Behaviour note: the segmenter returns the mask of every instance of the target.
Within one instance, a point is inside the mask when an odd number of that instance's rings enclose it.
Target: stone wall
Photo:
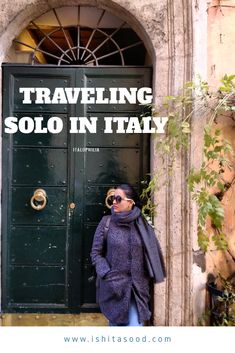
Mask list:
[[[14,60],[11,51],[12,40],[26,27],[30,21],[54,7],[74,5],[88,5],[104,8],[127,21],[144,42],[151,58],[153,66],[153,82],[155,102],[160,103],[163,96],[176,94],[185,81],[191,80],[194,74],[199,73],[205,74],[206,59],[201,56],[205,53],[207,12],[204,0],[164,0],[160,1],[152,0],[61,0],[1,0],[0,27],[0,62]],[[154,300],[155,304],[154,315],[154,325],[191,325],[196,322],[204,307],[205,295],[205,282],[204,269],[197,260],[193,265],[193,253],[198,251],[196,240],[196,211],[195,206],[191,204],[187,190],[185,178],[190,167],[199,163],[200,159],[200,151],[198,142],[201,141],[202,129],[195,118],[193,125],[192,146],[190,153],[179,156],[176,165],[173,177],[168,175],[168,171],[152,148],[151,153],[152,168],[163,168],[169,181],[168,186],[161,189],[156,196],[159,212],[155,222],[167,265],[167,281],[163,284],[156,286]]]

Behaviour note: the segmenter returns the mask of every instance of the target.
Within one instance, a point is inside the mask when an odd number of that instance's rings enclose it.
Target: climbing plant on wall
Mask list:
[[[155,191],[159,190],[163,182],[167,184],[169,178],[174,176],[174,165],[182,152],[188,152],[190,142],[191,126],[192,119],[198,119],[198,124],[203,124],[203,141],[201,151],[201,163],[197,169],[193,168],[189,172],[187,178],[187,185],[193,201],[196,203],[198,212],[197,225],[198,243],[203,252],[208,252],[211,242],[217,250],[227,251],[235,265],[235,258],[230,247],[224,224],[225,213],[223,200],[226,193],[235,183],[235,164],[234,153],[231,143],[224,138],[222,129],[219,119],[232,119],[235,124],[235,75],[225,75],[217,91],[212,92],[207,83],[199,78],[196,82],[187,82],[179,95],[166,97],[161,107],[151,106],[152,114],[157,116],[168,115],[168,121],[164,136],[155,135],[154,140],[154,148],[168,170],[167,178],[164,170],[153,171],[149,182],[143,181],[143,191],[141,197],[145,202],[142,212],[150,222],[157,208],[153,201]],[[228,278],[223,278],[219,269],[216,274],[222,288],[218,289],[217,284],[208,282],[208,288],[214,304],[210,311],[210,324],[227,326],[235,325],[235,288],[234,273]],[[227,171],[230,175],[229,181],[226,175]]]
[[[183,150],[188,150],[190,141],[191,123],[194,114],[200,118],[199,124],[204,124],[204,143],[202,147],[202,153],[201,164],[199,168],[190,170],[187,179],[188,187],[193,200],[196,202],[198,210],[198,242],[200,247],[203,251],[207,251],[210,241],[214,242],[217,249],[228,250],[228,242],[225,234],[223,230],[224,210],[222,201],[224,193],[235,183],[235,176],[229,184],[224,177],[225,173],[227,169],[235,171],[234,154],[231,144],[223,138],[222,130],[217,125],[217,120],[220,115],[225,116],[235,121],[235,75],[225,75],[222,80],[221,85],[216,92],[211,92],[208,84],[199,78],[194,82],[187,82],[179,95],[165,97],[164,101],[161,107],[151,106],[152,115],[157,116],[161,116],[167,112],[168,120],[165,135],[159,137],[157,134],[154,138],[154,149],[167,165],[169,174],[173,173],[175,162],[179,153]],[[156,211],[156,207],[153,202],[153,196],[156,190],[160,189],[160,180],[162,181],[162,172],[158,170],[152,172],[151,177],[149,182],[143,182],[144,186],[141,198],[146,201],[143,209],[143,213],[149,220]],[[214,230],[212,238],[206,228],[209,221]]]

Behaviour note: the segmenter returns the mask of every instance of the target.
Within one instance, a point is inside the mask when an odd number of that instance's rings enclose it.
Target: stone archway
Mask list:
[[[24,1],[20,1],[21,8],[14,14],[12,13],[12,9],[6,10],[6,17],[9,18],[9,22],[6,26],[6,29],[2,33],[1,38],[1,42],[0,46],[1,52],[0,62],[6,61],[9,62],[9,56],[12,54],[9,51],[13,40],[23,29],[27,27],[28,23],[32,20],[49,11],[53,8],[58,8],[64,6],[72,6],[76,5],[85,6],[93,6],[102,9],[106,10],[111,13],[121,18],[128,23],[144,42],[152,62],[155,62],[154,55],[154,49],[151,40],[144,27],[134,13],[130,12],[128,8],[122,7],[122,4],[118,4],[120,1],[91,1],[87,0],[79,1],[54,1],[53,5],[48,2],[39,5],[36,1],[29,5],[24,8]],[[14,16],[13,20],[10,19]]]

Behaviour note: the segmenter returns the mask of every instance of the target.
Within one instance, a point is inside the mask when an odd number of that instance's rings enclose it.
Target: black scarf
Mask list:
[[[134,224],[139,234],[140,234],[145,251],[145,258],[150,278],[154,278],[153,279],[155,283],[159,283],[163,281],[166,276],[165,266],[163,257],[159,242],[152,227],[147,222],[143,217],[139,208],[135,207],[130,211],[116,213],[111,209],[112,213],[111,220],[120,224],[130,223],[130,222],[134,221]]]

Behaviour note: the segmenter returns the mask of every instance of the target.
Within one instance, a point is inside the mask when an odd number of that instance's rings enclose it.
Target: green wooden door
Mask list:
[[[20,66],[3,65],[3,117],[43,117],[44,128],[50,117],[59,117],[63,122],[63,129],[59,134],[45,133],[3,133],[2,240],[2,294],[3,312],[90,312],[98,310],[95,300],[95,283],[87,281],[91,274],[90,253],[93,235],[98,222],[108,210],[104,204],[105,195],[109,188],[121,182],[129,182],[139,190],[141,180],[148,171],[149,163],[149,153],[148,136],[144,134],[103,134],[103,117],[112,116],[139,116],[144,108],[137,104],[110,105],[106,104],[35,104],[32,93],[32,104],[22,104],[22,95],[19,91],[20,87],[47,87],[53,92],[56,87],[137,87],[150,86],[151,69],[147,68],[130,67],[126,68],[108,67],[93,68]],[[70,133],[69,117],[97,117],[99,122],[97,133]],[[34,209],[31,204],[31,199],[36,189],[43,189],[47,195],[45,208],[39,211]]]

